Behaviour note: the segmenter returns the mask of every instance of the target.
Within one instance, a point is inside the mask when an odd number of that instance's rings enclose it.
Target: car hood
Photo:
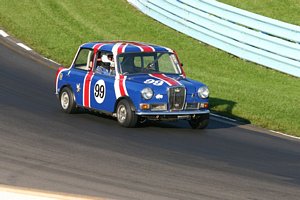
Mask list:
[[[128,75],[126,81],[137,83],[143,87],[149,87],[155,90],[166,91],[168,87],[176,87],[176,86],[180,87],[185,87],[188,94],[195,93],[198,89],[199,87],[204,86],[204,84],[200,82],[185,78],[181,75],[167,74],[136,74],[134,75]]]

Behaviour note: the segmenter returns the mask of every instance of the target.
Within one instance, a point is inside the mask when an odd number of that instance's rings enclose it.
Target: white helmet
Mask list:
[[[114,62],[109,59],[108,56],[109,55],[102,55],[101,59],[102,61],[102,62],[106,63],[110,63],[110,67],[115,67],[115,66]]]

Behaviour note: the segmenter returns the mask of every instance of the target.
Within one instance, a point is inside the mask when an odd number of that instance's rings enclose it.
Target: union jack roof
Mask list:
[[[98,50],[105,51],[109,51],[117,54],[126,53],[145,52],[172,52],[174,51],[166,47],[150,44],[140,42],[126,41],[106,41],[104,42],[92,42],[81,45],[82,48],[87,48],[94,49],[94,51],[100,51]]]

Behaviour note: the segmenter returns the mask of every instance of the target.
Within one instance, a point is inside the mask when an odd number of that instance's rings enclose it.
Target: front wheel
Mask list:
[[[134,127],[137,125],[137,120],[138,118],[136,114],[131,110],[129,102],[126,100],[124,99],[120,101],[117,106],[117,117],[118,123],[122,126],[129,128]]]
[[[203,129],[207,127],[209,123],[209,115],[199,115],[201,116],[197,116],[193,119],[190,119],[189,122],[190,126],[194,129]]]
[[[76,104],[74,100],[74,96],[73,93],[70,88],[66,87],[65,88],[64,87],[60,93],[60,102],[62,110],[66,113],[74,113],[76,110]]]

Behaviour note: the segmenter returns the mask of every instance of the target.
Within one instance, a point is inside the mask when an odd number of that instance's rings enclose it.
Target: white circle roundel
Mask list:
[[[102,80],[98,80],[95,85],[94,88],[94,97],[96,101],[100,104],[104,101],[106,92],[106,88],[104,80],[100,79]]]

